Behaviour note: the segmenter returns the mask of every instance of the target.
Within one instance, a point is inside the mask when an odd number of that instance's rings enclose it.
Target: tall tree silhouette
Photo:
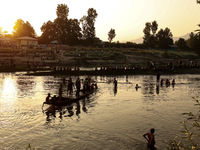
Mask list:
[[[108,33],[108,39],[110,43],[111,43],[111,42],[115,37],[116,36],[115,29],[112,29],[112,27]]]
[[[95,36],[96,36],[95,29],[95,22],[96,18],[98,15],[95,9],[91,8],[89,8],[87,12],[87,16],[83,16],[80,20],[80,21],[82,25],[82,29],[83,39],[87,41],[91,44],[95,43],[94,42]]]
[[[145,46],[154,48],[156,45],[157,41],[156,36],[156,32],[158,28],[158,25],[156,21],[151,22],[153,23],[147,22],[145,25],[145,27],[143,31],[144,33],[143,42]]]
[[[13,36],[16,37],[26,36],[35,37],[36,35],[35,31],[34,29],[28,21],[25,22],[21,19],[17,19],[13,28],[14,32],[13,30]]]

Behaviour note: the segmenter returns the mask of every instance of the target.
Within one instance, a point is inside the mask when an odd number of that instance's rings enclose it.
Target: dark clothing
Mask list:
[[[117,80],[114,80],[113,85],[114,83],[114,87],[116,90],[117,86]]]
[[[81,85],[80,80],[78,78],[76,81],[76,87],[77,91],[76,92],[76,96],[79,96]]]

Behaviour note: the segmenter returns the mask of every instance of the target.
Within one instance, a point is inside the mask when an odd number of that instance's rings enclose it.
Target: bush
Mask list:
[[[187,116],[187,119],[184,121],[182,123],[183,130],[181,131],[184,135],[183,137],[179,137],[177,136],[172,140],[169,142],[170,146],[169,149],[172,150],[200,150],[200,101],[194,98],[193,98],[196,102],[195,106],[199,107],[198,108],[198,110],[196,114],[194,114],[193,112],[185,113],[182,114]]]

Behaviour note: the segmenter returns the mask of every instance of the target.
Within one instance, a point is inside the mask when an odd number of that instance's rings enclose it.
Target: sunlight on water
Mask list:
[[[122,150],[131,149],[135,150],[140,149],[146,149],[146,141],[141,136],[153,126],[156,130],[156,145],[158,149],[166,149],[167,145],[166,141],[172,139],[177,133],[179,135],[180,123],[184,118],[181,113],[193,110],[194,103],[191,98],[200,95],[200,77],[197,75],[186,75],[160,76],[164,79],[176,79],[176,86],[161,86],[155,82],[156,76],[117,76],[118,84],[117,90],[114,90],[112,81],[114,77],[110,76],[96,76],[92,77],[98,82],[98,91],[88,97],[77,102],[60,108],[50,107],[46,105],[42,108],[47,93],[58,94],[58,88],[60,83],[62,83],[61,77],[37,77],[2,73],[0,76],[0,134],[0,149],[25,149],[30,142],[33,147],[41,149],[55,150],[72,149],[116,149]],[[67,85],[63,85],[63,93],[66,95]],[[135,87],[137,83],[141,87],[137,89]],[[72,77],[74,82],[77,77]],[[80,76],[82,80],[86,76]]]
[[[13,101],[17,99],[17,89],[15,85],[15,83],[16,81],[10,77],[4,79],[4,82],[2,86],[1,100],[3,97],[3,99],[7,99],[7,101]]]

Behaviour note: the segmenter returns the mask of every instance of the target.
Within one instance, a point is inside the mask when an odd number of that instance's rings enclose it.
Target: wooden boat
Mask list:
[[[44,102],[43,105],[45,104],[57,106],[64,106],[77,101],[83,99],[87,97],[96,91],[98,89],[92,89],[94,90],[86,91],[85,90],[85,94],[82,90],[80,93],[81,93],[80,96],[72,97],[62,97],[61,100],[62,101],[60,101],[58,96],[56,96],[54,101],[50,100],[49,102]]]

